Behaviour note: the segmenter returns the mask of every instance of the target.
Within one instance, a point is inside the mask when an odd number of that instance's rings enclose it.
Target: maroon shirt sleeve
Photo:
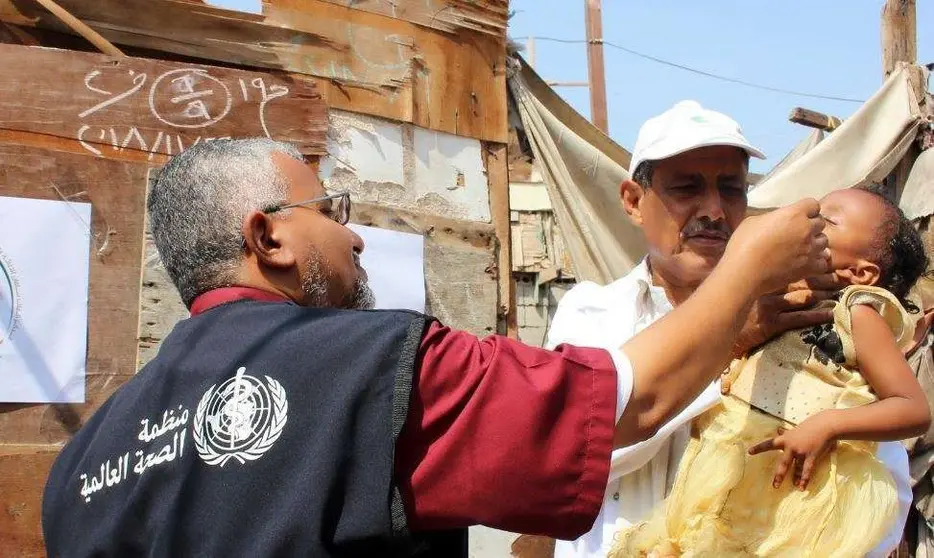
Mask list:
[[[483,339],[433,323],[426,331],[420,349],[409,414],[397,444],[396,471],[411,530],[455,528],[481,524],[510,531],[573,539],[590,530],[600,509],[608,481],[613,436],[617,386],[616,373],[611,357],[604,350],[562,346],[555,351],[534,348],[498,335]]]

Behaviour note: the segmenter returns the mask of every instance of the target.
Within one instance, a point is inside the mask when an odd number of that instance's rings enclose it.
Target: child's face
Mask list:
[[[828,237],[832,268],[838,276],[855,284],[871,285],[878,281],[881,273],[878,263],[873,261],[873,248],[877,240],[878,226],[886,216],[884,203],[875,194],[857,189],[847,189],[833,192],[820,199],[821,213],[825,221],[824,233]]]

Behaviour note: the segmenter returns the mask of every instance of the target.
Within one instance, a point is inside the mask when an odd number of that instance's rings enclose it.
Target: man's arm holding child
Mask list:
[[[798,329],[832,321],[832,309],[814,307],[820,302],[833,299],[840,290],[846,286],[833,272],[797,281],[780,290],[761,297],[754,304],[734,345],[732,357],[737,358],[744,355],[773,338],[789,330]]]
[[[880,400],[858,407],[823,411],[808,419],[795,428],[757,445],[749,450],[753,454],[780,448],[784,454],[777,467],[773,485],[779,486],[792,465],[796,464],[794,473],[795,483],[802,490],[806,488],[817,460],[838,440],[893,441],[925,433],[931,421],[929,409],[923,392],[902,354],[901,350],[882,316],[869,306],[857,305],[851,310],[853,337],[859,370]]]

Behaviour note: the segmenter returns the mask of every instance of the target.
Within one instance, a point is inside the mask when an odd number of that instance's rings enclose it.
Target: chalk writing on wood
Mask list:
[[[0,44],[0,64],[11,69],[12,79],[0,85],[0,128],[48,134],[74,139],[88,152],[99,157],[129,149],[148,153],[151,160],[155,154],[174,155],[199,142],[228,137],[264,136],[295,143],[305,154],[323,154],[327,125],[326,108],[313,82],[280,73],[262,73],[136,58],[114,59],[102,55]],[[22,95],[20,91],[40,91],[40,95]]]
[[[100,157],[103,152],[92,143],[109,144],[112,149],[136,149],[149,152],[151,156],[157,152],[172,155],[200,141],[218,139],[199,135],[192,141],[184,140],[181,135],[171,133],[171,128],[199,129],[208,128],[220,122],[230,113],[235,98],[229,86],[222,80],[213,76],[204,68],[182,68],[168,71],[156,77],[148,88],[148,110],[152,117],[166,126],[167,130],[157,130],[154,137],[135,126],[112,126],[106,127],[81,124],[76,134],[77,139],[86,150]],[[267,85],[263,76],[249,79],[237,78],[238,92],[243,102],[256,104],[258,119],[263,135],[272,138],[265,116],[267,103],[289,94],[289,87],[279,84]],[[101,70],[92,70],[83,81],[88,90],[109,97],[78,114],[79,120],[112,106],[140,92],[147,85],[148,75],[127,70],[131,88],[115,93],[94,86],[94,79],[101,75]]]
[[[186,128],[203,128],[219,122],[229,113],[232,103],[230,91],[224,82],[210,75],[206,70],[183,68],[166,72],[155,79],[149,93],[149,107],[153,116],[160,121],[171,126]],[[209,109],[208,104],[214,105]]]

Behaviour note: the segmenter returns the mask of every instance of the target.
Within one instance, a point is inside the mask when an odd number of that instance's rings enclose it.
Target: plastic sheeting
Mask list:
[[[916,136],[921,120],[921,112],[909,80],[909,69],[904,67],[892,74],[879,91],[874,95],[851,117],[821,142],[779,171],[771,175],[749,194],[749,207],[765,209],[784,206],[806,197],[819,198],[832,191],[882,181],[905,155]]]
[[[934,214],[934,148],[929,148],[921,153],[913,165],[900,198],[899,205],[909,219],[915,219]]]
[[[641,230],[627,218],[620,197],[620,184],[629,177],[627,170],[631,155],[583,118],[568,105],[522,60],[521,68],[508,82],[526,134],[542,173],[558,224],[570,253],[576,279],[606,284],[626,274],[645,254],[645,242]]]
[[[789,166],[816,147],[825,137],[823,130],[818,129],[814,129],[798,144],[774,167],[763,177],[759,181],[756,185],[750,188],[750,191],[756,187],[767,182],[774,176],[782,172]]]

